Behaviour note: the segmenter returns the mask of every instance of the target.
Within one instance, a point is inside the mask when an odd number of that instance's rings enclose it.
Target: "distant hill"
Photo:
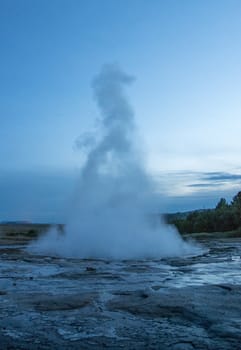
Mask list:
[[[205,232],[209,233],[214,232],[223,232],[236,230],[241,227],[241,192],[238,192],[232,199],[231,203],[227,203],[225,199],[221,198],[214,209],[203,209],[185,212],[179,212],[171,214],[166,214],[165,217],[167,223],[172,224],[176,226],[180,233],[194,233]]]

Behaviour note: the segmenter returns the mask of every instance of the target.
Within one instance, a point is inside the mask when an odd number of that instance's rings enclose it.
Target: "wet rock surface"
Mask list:
[[[27,254],[24,245],[0,246],[1,275],[0,280],[0,349],[141,349],[172,349],[176,350],[203,349],[241,349],[241,242],[238,238],[205,242],[205,254],[199,256],[156,260],[128,261],[114,261],[53,258]]]

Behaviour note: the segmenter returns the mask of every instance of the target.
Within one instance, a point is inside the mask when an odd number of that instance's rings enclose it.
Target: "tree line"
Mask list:
[[[227,203],[226,199],[221,198],[214,209],[198,210],[193,211],[186,214],[185,213],[167,214],[166,218],[168,223],[173,224],[176,226],[180,233],[186,233],[209,232],[223,232],[236,230],[241,227],[241,191],[235,195],[230,203]]]

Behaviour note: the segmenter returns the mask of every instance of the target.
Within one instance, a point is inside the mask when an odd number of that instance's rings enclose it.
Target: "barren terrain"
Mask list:
[[[46,230],[47,226],[32,227],[28,225],[9,230],[5,227],[1,234],[0,258],[1,262],[0,287],[0,339],[1,349],[138,349],[173,349],[177,350],[202,349],[240,349],[241,337],[241,242],[240,238],[210,239],[202,237],[204,252],[201,256],[153,260],[127,261],[69,259],[28,254],[25,249],[28,239],[36,237],[37,232]]]

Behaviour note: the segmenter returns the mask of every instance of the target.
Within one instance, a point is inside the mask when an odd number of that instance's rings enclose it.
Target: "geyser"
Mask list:
[[[94,79],[93,84],[94,95],[100,111],[101,117],[97,135],[88,135],[79,140],[79,146],[85,149],[86,160],[82,169],[74,204],[65,227],[65,233],[60,235],[57,229],[53,228],[45,236],[29,246],[30,250],[41,254],[58,255],[67,257],[124,259],[153,258],[182,255],[192,251],[191,245],[183,241],[175,228],[162,223],[155,224],[150,214],[152,199],[155,188],[152,177],[148,175],[145,169],[140,150],[137,146],[134,114],[124,93],[124,88],[132,82],[133,78],[121,71],[117,65],[105,65],[98,76]]]

